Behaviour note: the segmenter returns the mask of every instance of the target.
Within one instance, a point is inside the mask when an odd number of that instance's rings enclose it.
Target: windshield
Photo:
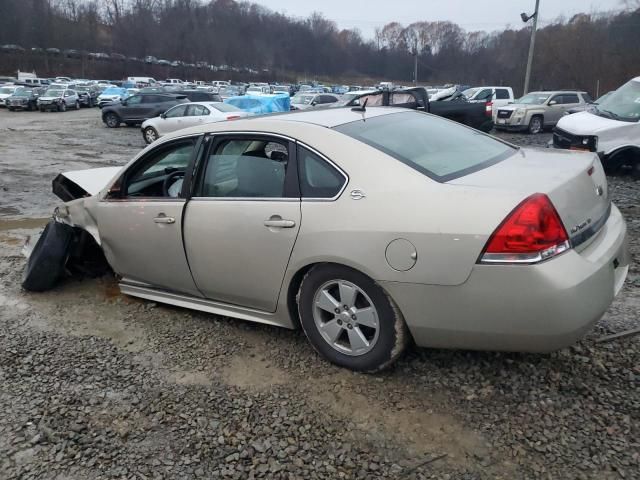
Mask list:
[[[262,88],[260,87],[249,87],[247,90],[247,92],[262,92]]]
[[[296,104],[302,104],[307,105],[311,103],[315,97],[315,95],[302,95],[298,94],[291,98],[291,103]]]
[[[470,99],[474,94],[480,90],[480,88],[472,88],[465,90],[462,92],[466,97]]]
[[[233,105],[224,103],[213,103],[208,105],[212,106],[211,107],[221,112],[237,112],[242,111],[241,109]]]
[[[542,93],[532,93],[524,96],[517,100],[516,103],[521,104],[542,104],[549,98],[550,94]]]
[[[85,86],[78,86],[74,89],[77,91],[82,92],[89,92],[90,90],[90,88]]]
[[[354,138],[379,150],[437,181],[444,182],[485,168],[507,158],[515,153],[516,149],[478,131],[419,112],[412,111],[385,115],[368,119],[364,122],[360,120],[335,127],[337,131]]]
[[[14,95],[17,96],[24,96],[26,97],[31,96],[32,92],[32,90],[28,89],[20,89],[16,91]]]
[[[65,90],[59,89],[50,89],[45,92],[44,96],[51,97],[58,97],[63,95],[64,91]]]
[[[104,95],[118,95],[122,94],[122,90],[120,88],[108,87],[101,93]]]
[[[620,121],[636,122],[640,120],[640,82],[632,80],[621,87],[609,96],[601,103],[597,106],[598,112],[604,116],[608,116]]]
[[[13,93],[16,89],[15,87],[3,87],[1,88],[0,89],[0,94],[9,94]]]

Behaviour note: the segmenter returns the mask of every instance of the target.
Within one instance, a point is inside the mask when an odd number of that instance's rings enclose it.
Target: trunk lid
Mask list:
[[[506,160],[488,168],[448,182],[453,185],[480,187],[518,193],[522,200],[535,193],[543,193],[548,196],[559,214],[571,241],[573,247],[579,250],[586,247],[587,243],[603,226],[610,212],[610,202],[605,174],[599,159],[595,154],[587,153],[550,150],[520,149],[517,154]]]

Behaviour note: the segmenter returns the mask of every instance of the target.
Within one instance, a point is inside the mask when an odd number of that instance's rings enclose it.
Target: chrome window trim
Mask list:
[[[336,195],[330,198],[325,198],[303,197],[301,193],[301,202],[333,202],[340,198],[347,186],[349,182],[350,178],[347,173],[325,155],[320,152],[316,149],[300,141],[296,141],[296,144],[305,148],[313,153],[319,157],[330,165],[340,173],[344,179],[343,185],[339,191]],[[301,173],[300,170],[298,173],[299,177]]]
[[[248,201],[263,202],[292,202],[299,203],[301,199],[297,198],[277,197],[192,197],[189,201],[202,201],[206,202],[211,201],[224,201],[228,202],[237,201],[242,201],[246,202]]]

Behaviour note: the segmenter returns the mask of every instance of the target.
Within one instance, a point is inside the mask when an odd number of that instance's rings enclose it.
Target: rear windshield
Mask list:
[[[441,182],[445,182],[485,168],[507,158],[515,153],[516,149],[478,131],[428,114],[413,111],[380,116],[341,125],[333,129],[371,146],[391,156],[435,180]]]
[[[210,106],[215,109],[221,112],[235,112],[242,111],[242,110],[230,104],[220,103],[211,103]]]

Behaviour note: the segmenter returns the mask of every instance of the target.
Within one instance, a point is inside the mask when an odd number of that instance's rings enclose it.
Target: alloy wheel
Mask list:
[[[377,310],[371,299],[363,290],[353,283],[343,280],[332,280],[319,287],[313,299],[313,318],[318,331],[326,342],[336,350],[346,355],[356,356],[365,354],[375,347],[379,334],[379,323]]]
[[[151,127],[147,127],[145,130],[145,138],[147,142],[149,144],[154,142],[157,138],[157,134],[155,130]]]

